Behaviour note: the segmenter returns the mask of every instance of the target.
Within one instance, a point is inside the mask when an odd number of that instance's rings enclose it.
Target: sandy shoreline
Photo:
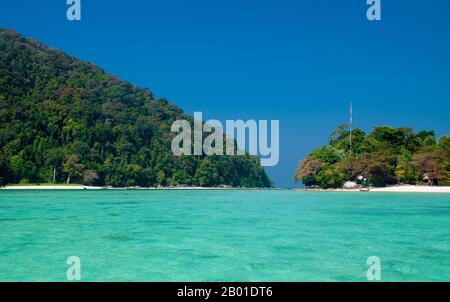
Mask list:
[[[440,187],[418,186],[398,186],[396,187],[376,188],[370,189],[370,191],[375,192],[401,192],[420,193],[450,193],[450,187]]]
[[[372,192],[401,193],[450,193],[450,186],[442,187],[416,186],[410,185],[404,185],[402,186],[398,186],[379,188],[371,188],[367,191],[363,191],[358,189],[346,189],[316,190],[312,189],[308,190],[297,190],[300,191],[306,191],[311,192],[315,191],[322,192],[355,192],[368,193]]]
[[[0,187],[0,190],[259,190],[265,190],[260,188],[215,188],[193,187],[160,187],[142,188],[138,187],[122,188],[100,187],[77,185],[69,185],[71,186],[59,185],[52,186],[46,185],[29,185],[25,186],[12,186]],[[362,192],[358,189],[332,189],[328,190],[320,189],[311,189],[307,190],[303,189],[294,189],[294,191],[305,192],[358,192],[365,193],[369,192],[406,193],[450,193],[450,187],[437,187],[419,186],[406,185],[402,186],[397,186],[381,188],[371,188],[367,191]]]
[[[29,186],[13,186],[1,187],[0,190],[99,190],[103,189],[102,187],[98,187],[82,186],[83,185],[77,186],[62,186],[64,185],[58,186],[47,186],[31,185]]]
[[[255,190],[255,189],[251,188],[216,188],[194,187],[150,187],[146,188],[140,187],[128,187],[121,188],[105,187],[101,187],[78,185],[69,185],[71,186],[60,185],[55,186],[41,185],[14,186],[12,186],[0,187],[0,190]],[[256,189],[257,191],[261,189]]]

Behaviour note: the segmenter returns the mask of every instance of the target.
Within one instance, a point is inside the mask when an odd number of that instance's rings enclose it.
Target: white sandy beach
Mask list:
[[[307,191],[312,192],[316,191],[319,192],[362,192],[367,193],[371,192],[404,193],[450,193],[450,187],[448,186],[437,187],[423,186],[405,185],[400,186],[396,186],[379,188],[371,188],[366,191],[362,191],[359,189],[331,189],[327,190],[321,189],[297,190],[295,191]]]
[[[104,189],[101,187],[95,187],[79,185],[71,186],[62,186],[64,185],[58,186],[45,186],[32,185],[28,186],[13,186],[1,187],[0,190],[97,190]]]
[[[247,190],[242,188],[231,188],[223,187],[225,188],[216,187],[218,188],[210,187],[212,188],[200,187],[147,187],[149,188],[141,187],[127,187],[123,188],[103,187],[99,187],[79,185],[57,185],[53,186],[49,185],[22,185],[18,186],[10,185],[12,186],[0,187],[0,190],[126,190],[124,189],[131,190],[236,190],[238,189]],[[249,188],[248,190],[254,190]]]
[[[450,187],[441,187],[419,186],[393,186],[395,187],[375,188],[371,188],[370,191],[373,192],[401,192],[420,193],[450,193]]]

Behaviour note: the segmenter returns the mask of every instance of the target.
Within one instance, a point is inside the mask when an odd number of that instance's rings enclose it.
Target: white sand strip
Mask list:
[[[420,193],[450,193],[450,187],[441,187],[419,186],[393,186],[395,187],[375,188],[371,188],[370,191],[373,192],[401,192]]]
[[[98,187],[82,186],[83,185],[77,186],[34,186],[30,185],[32,186],[9,186],[0,188],[0,190],[96,190],[103,189],[102,187]]]
[[[445,186],[439,187],[420,186],[406,185],[401,186],[396,186],[380,188],[370,188],[369,190],[351,189],[307,189],[309,190],[301,189],[294,189],[294,191],[305,192],[303,191],[312,192],[366,192],[364,193],[371,192],[388,192],[397,193],[395,192],[402,193],[445,193],[450,194],[450,186],[443,187]]]

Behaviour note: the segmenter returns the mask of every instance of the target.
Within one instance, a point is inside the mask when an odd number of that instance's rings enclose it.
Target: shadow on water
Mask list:
[[[115,233],[117,234],[112,234],[102,237],[102,238],[113,241],[124,241],[122,242],[129,241],[133,241],[138,239],[134,237],[129,234],[121,233]]]
[[[141,202],[133,201],[118,201],[116,202],[98,202],[94,203],[97,205],[108,206],[113,206],[130,205],[136,205],[141,204]]]

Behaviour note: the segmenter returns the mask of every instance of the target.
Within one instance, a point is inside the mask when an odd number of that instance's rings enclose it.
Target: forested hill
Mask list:
[[[296,181],[302,181],[307,187],[340,188],[347,181],[354,181],[362,185],[371,185],[379,187],[388,185],[403,184],[450,185],[450,136],[443,136],[438,140],[434,131],[423,131],[415,132],[409,128],[394,128],[386,126],[375,127],[371,133],[367,134],[360,129],[355,129],[352,134],[352,152],[350,152],[350,132],[346,125],[340,127],[330,136],[328,145],[315,150],[302,161],[294,177]]]
[[[171,186],[182,185],[199,186],[270,187],[271,182],[257,158],[250,156],[222,156],[206,157],[194,156],[174,157],[170,147],[174,134],[170,132],[171,124],[178,119],[193,120],[175,106],[164,99],[155,99],[149,90],[142,89],[106,73],[102,69],[47,47],[34,40],[28,39],[11,30],[0,30],[0,184],[17,183],[63,183],[69,181],[88,185],[133,186]]]

